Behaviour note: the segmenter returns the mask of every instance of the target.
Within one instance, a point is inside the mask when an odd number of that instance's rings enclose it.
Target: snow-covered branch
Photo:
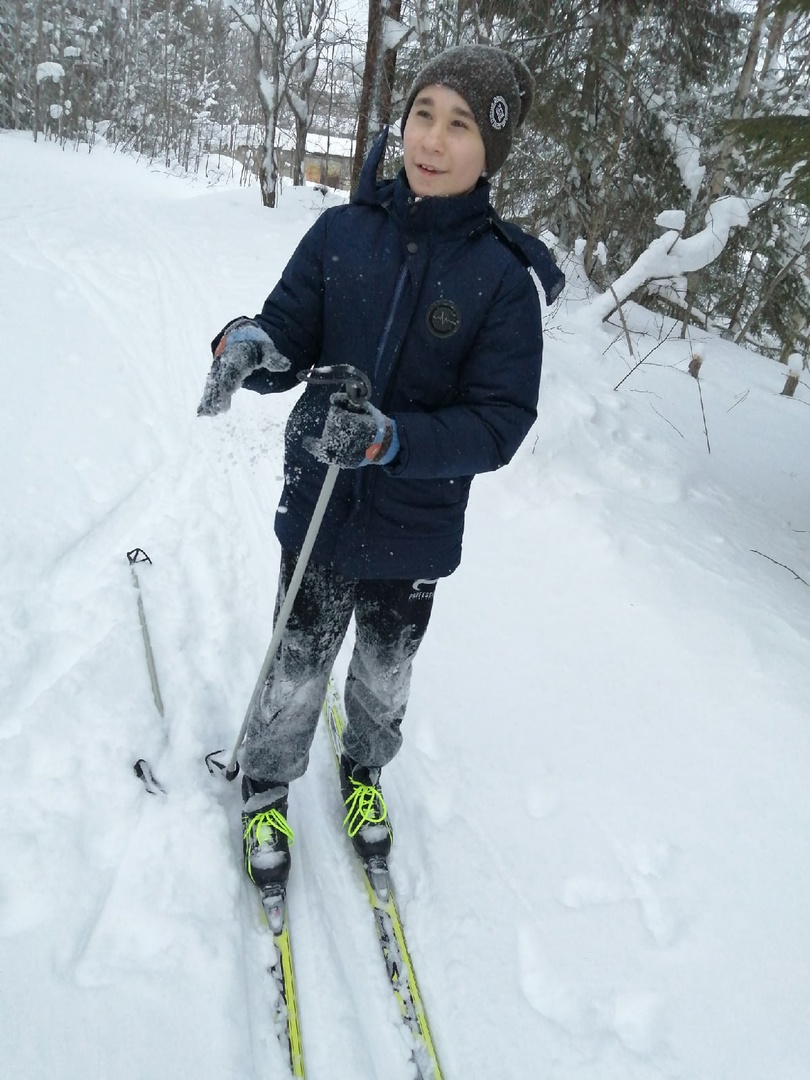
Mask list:
[[[631,267],[614,282],[611,291],[601,294],[591,305],[593,310],[604,319],[637,290],[652,281],[677,281],[687,274],[701,269],[715,260],[726,246],[732,228],[747,226],[751,209],[766,199],[764,195],[758,199],[745,199],[731,196],[719,199],[707,210],[705,227],[697,234],[684,239],[676,229],[669,229],[661,236],[652,242]],[[665,214],[656,219],[664,226],[675,221]]]
[[[665,101],[661,95],[650,90],[640,95],[640,99],[650,113],[656,116],[661,126],[662,132],[672,149],[674,163],[680,174],[683,185],[689,193],[691,202],[695,203],[707,169],[700,161],[700,140],[688,130],[683,121],[674,119],[667,109]]]

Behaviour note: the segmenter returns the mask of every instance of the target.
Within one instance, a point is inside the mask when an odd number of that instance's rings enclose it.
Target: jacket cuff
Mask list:
[[[389,445],[384,455],[378,459],[375,463],[381,465],[386,465],[394,460],[399,452],[400,446],[396,420],[392,418],[388,418],[392,433]]]
[[[216,356],[216,351],[220,343],[224,337],[238,326],[246,326],[251,325],[261,329],[256,321],[246,316],[242,315],[229,321],[216,336],[211,343],[211,347],[212,355]]]

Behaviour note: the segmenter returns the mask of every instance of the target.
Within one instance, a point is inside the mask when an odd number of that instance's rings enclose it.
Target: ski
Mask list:
[[[291,941],[287,911],[286,900],[277,893],[268,896],[262,893],[262,912],[268,931],[272,933],[274,948],[274,959],[267,969],[278,991],[272,1019],[278,1039],[289,1060],[290,1073],[293,1078],[305,1078],[303,1048],[296,992]],[[280,916],[281,921],[278,931],[274,928]]]
[[[364,884],[373,913],[377,934],[393,992],[404,1024],[411,1036],[411,1059],[415,1067],[417,1080],[442,1080],[442,1074],[397,906],[386,859],[375,858],[368,864],[362,862]],[[342,751],[342,734],[345,727],[345,716],[342,700],[334,682],[329,681],[323,712],[337,765]]]

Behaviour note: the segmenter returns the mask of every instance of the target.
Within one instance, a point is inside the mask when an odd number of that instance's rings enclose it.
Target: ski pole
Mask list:
[[[137,605],[148,671],[155,705],[160,716],[164,719],[164,710],[143,602],[139,579],[136,569],[137,564],[145,562],[151,564],[151,560],[143,549],[137,548],[126,553],[137,595]],[[136,775],[143,781],[147,791],[151,794],[165,794],[165,790],[154,776],[148,763],[143,759],[138,759],[133,767]]]
[[[155,705],[161,717],[164,717],[164,708],[160,692],[158,680],[145,613],[138,575],[135,568],[137,564],[145,562],[151,564],[151,559],[142,549],[137,548],[127,552],[127,557],[130,567],[132,579],[137,593],[137,602],[139,618],[145,650],[146,659]]]
[[[213,758],[220,750],[206,756],[208,771],[213,774],[212,764],[221,770],[229,781],[234,780],[240,771],[237,756],[245,737],[248,725],[274,661],[306,569],[341,467],[333,464],[328,466],[325,478],[309,524],[285,598],[277,617],[275,628],[262,665],[229,761],[226,766]],[[354,408],[361,409],[371,392],[371,383],[366,374],[350,365],[331,365],[299,373],[298,378],[302,381],[319,385],[343,384]]]

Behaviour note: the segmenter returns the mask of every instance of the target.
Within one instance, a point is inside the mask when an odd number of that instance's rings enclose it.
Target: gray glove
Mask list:
[[[243,316],[234,320],[226,326],[212,343],[214,358],[197,411],[197,416],[215,416],[230,409],[231,397],[250,373],[260,368],[275,372],[286,371],[290,366],[290,361],[280,354],[269,336],[254,320]]]
[[[395,419],[386,416],[378,409],[367,402],[359,406],[351,403],[347,394],[342,392],[331,395],[331,403],[321,438],[306,437],[304,447],[318,460],[329,465],[337,465],[342,468],[356,468],[371,464],[389,464],[400,450]]]

